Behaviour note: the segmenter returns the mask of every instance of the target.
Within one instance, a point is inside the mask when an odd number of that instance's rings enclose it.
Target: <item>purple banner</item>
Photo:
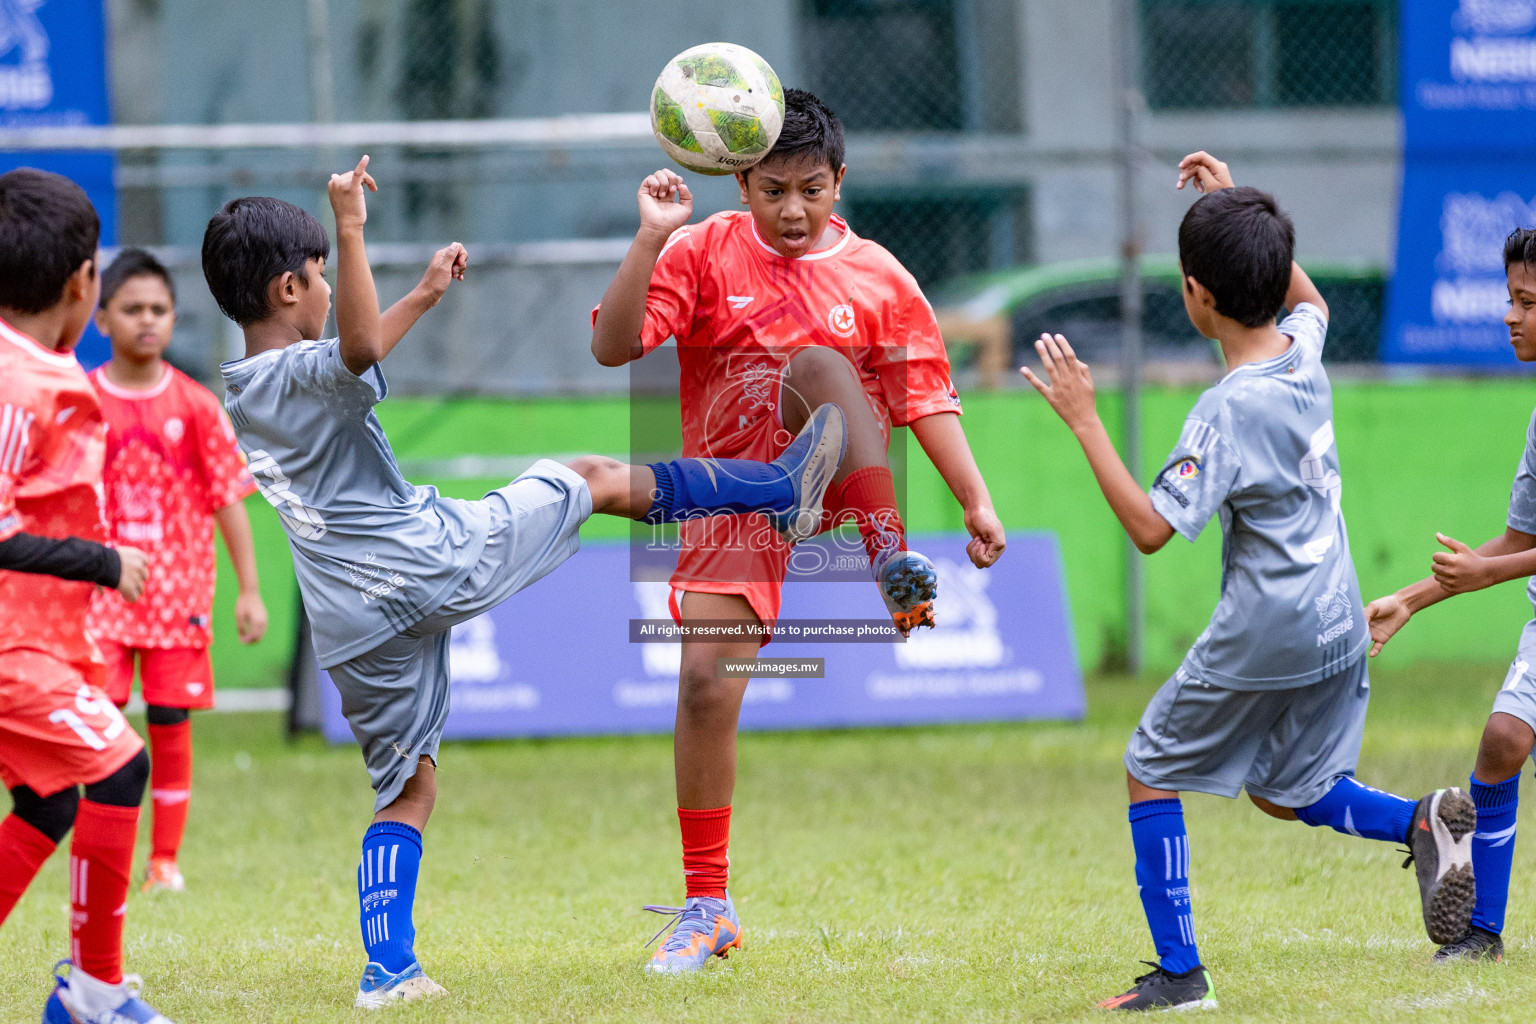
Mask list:
[[[798,729],[1083,717],[1086,702],[1076,658],[1056,537],[1050,533],[1013,534],[1001,568],[977,571],[965,557],[965,536],[914,536],[912,546],[934,559],[940,578],[936,629],[922,631],[904,644],[776,640],[762,649],[761,658],[824,658],[824,678],[753,678],[748,685],[740,722],[743,729]],[[681,644],[668,642],[631,643],[631,620],[669,620],[667,582],[632,582],[627,544],[589,544],[563,567],[485,615],[454,628],[451,645],[453,683],[446,739],[670,732],[674,723]],[[802,635],[815,632],[814,623],[889,621],[873,583],[797,582],[785,587],[782,618],[800,623]],[[321,684],[325,735],[334,742],[352,741],[335,688],[325,676]]]

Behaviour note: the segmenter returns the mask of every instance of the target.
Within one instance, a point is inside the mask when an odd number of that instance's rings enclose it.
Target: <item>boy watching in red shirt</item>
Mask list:
[[[122,930],[139,810],[150,767],[141,741],[99,686],[104,665],[84,626],[95,585],[119,586],[131,597],[143,582],[143,554],[132,549],[106,550],[100,498],[105,431],[96,397],[72,352],[95,306],[100,288],[95,256],[100,222],[84,190],[61,176],[23,167],[0,176],[0,550],[0,565],[11,571],[0,571],[0,780],[11,793],[14,811],[0,822],[0,923],[71,828],[69,972],[60,975],[42,1013],[43,1024],[169,1023],[131,990],[122,972]],[[14,558],[11,548],[25,537],[23,554]]]
[[[677,338],[684,455],[770,460],[789,442],[812,408],[834,402],[848,419],[848,447],[825,501],[835,523],[850,517],[858,524],[881,595],[902,634],[931,621],[936,576],[928,559],[907,550],[886,452],[892,427],[909,426],[963,508],[971,559],[979,568],[993,565],[1005,547],[1004,534],[959,422],[960,402],[949,380],[949,363],[930,307],[913,278],[887,250],[856,235],[833,211],[845,170],[843,132],[835,115],[810,93],[788,89],[783,130],[768,157],[736,177],[747,212],[725,212],[690,227],[692,195],[680,175],[664,169],[645,179],[639,190],[640,231],[594,314],[593,353],[601,364],[619,367]],[[663,974],[697,969],[740,944],[740,923],[727,892],[730,806],[735,777],[737,723],[747,679],[717,677],[717,659],[751,659],[757,654],[758,640],[704,641],[684,638],[675,736],[675,762],[687,901],[674,928],[648,966]],[[679,622],[728,621],[744,624],[746,634],[777,619],[790,550],[753,514],[681,524],[682,549],[673,582],[672,610]]]
[[[141,601],[131,605],[112,592],[97,593],[88,626],[107,662],[107,693],[120,708],[129,700],[136,659],[146,705],[152,768],[153,846],[143,891],[183,891],[186,885],[176,862],[189,807],[192,772],[190,710],[213,707],[214,687],[208,648],[215,579],[214,522],[218,524],[240,585],[235,611],[240,642],[254,644],[266,630],[267,614],[260,596],[250,526],[241,500],[256,489],[228,420],[214,394],[163,360],[176,320],[174,283],[165,267],[145,250],[124,249],[102,274],[97,328],[111,340],[113,356],[90,376],[107,425],[105,480],[107,518],[115,541],[146,549],[155,573]]]

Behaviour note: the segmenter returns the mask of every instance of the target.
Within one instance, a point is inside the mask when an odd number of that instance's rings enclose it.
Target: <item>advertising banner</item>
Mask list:
[[[0,128],[63,127],[110,124],[107,79],[105,20],[102,0],[0,0]],[[65,175],[81,185],[93,201],[101,221],[101,245],[116,245],[115,157],[110,153],[82,152],[0,152],[0,173],[25,165]],[[109,356],[106,341],[90,326],[78,350],[82,361],[91,367]]]
[[[915,537],[912,546],[933,558],[939,571],[938,628],[921,631],[907,642],[870,642],[860,633],[890,622],[872,582],[791,582],[785,589],[780,634],[760,652],[760,659],[782,659],[774,674],[749,681],[741,718],[743,729],[799,729],[1032,719],[1078,719],[1085,713],[1086,703],[1073,643],[1059,552],[1054,534],[1010,534],[1007,572],[976,570],[965,557],[966,536]],[[491,611],[454,629],[451,642],[452,695],[445,736],[450,739],[670,732],[675,716],[681,644],[663,639],[671,625],[668,582],[631,582],[628,544],[590,544],[555,572]],[[352,741],[335,688],[322,672],[323,732],[334,742]]]
[[[1386,361],[1517,367],[1502,319],[1508,302],[1501,256],[1503,239],[1514,227],[1536,227],[1536,18],[1536,0],[1417,0],[1401,5],[1401,84],[1405,154],[1396,266],[1390,293],[1382,358]]]

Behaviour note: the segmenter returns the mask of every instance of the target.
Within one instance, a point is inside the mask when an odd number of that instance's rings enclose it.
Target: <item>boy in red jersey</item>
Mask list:
[[[249,521],[241,500],[256,490],[226,417],[213,394],[163,360],[176,321],[174,284],[166,268],[147,251],[132,248],[122,251],[103,273],[96,327],[111,340],[113,357],[91,375],[107,426],[105,478],[107,520],[117,542],[140,545],[150,554],[154,577],[141,601],[131,606],[114,593],[97,593],[88,626],[107,662],[107,693],[119,707],[128,702],[137,658],[147,717],[151,758],[152,850],[143,891],[184,891],[185,884],[177,859],[188,813],[192,777],[191,710],[214,706],[210,619],[215,579],[214,522],[222,533],[240,587],[234,613],[240,642],[255,643],[265,632],[267,615],[260,596]]]
[[[959,423],[960,406],[932,310],[911,275],[881,246],[858,237],[832,212],[844,174],[842,129],[834,114],[808,92],[786,89],[784,127],[769,156],[737,178],[748,213],[724,212],[691,227],[692,196],[680,176],[664,169],[644,180],[638,193],[641,229],[594,316],[593,354],[603,365],[623,365],[675,336],[680,366],[684,452],[696,456],[773,458],[818,404],[836,403],[848,419],[848,449],[825,500],[834,521],[856,521],[884,599],[902,633],[931,622],[934,573],[926,558],[907,550],[886,453],[891,427],[908,425],[963,507],[972,562],[987,568],[1001,555],[1006,540]],[[747,679],[716,677],[717,659],[754,657],[758,643],[684,640],[675,735],[676,775],[687,899],[672,933],[648,965],[661,973],[696,970],[740,944],[740,922],[727,893],[730,802],[734,786],[737,722]],[[753,515],[682,524],[682,553],[673,580],[673,613],[679,621],[725,620],[769,626],[777,619],[790,548],[772,538]]]
[[[101,1024],[120,1020],[164,1024],[165,1018],[139,999],[122,974],[122,929],[139,809],[150,766],[142,742],[98,685],[104,665],[84,626],[95,584],[121,586],[130,566],[142,581],[142,555],[135,551],[105,552],[101,502],[104,426],[91,384],[71,353],[95,307],[100,284],[96,268],[97,216],[85,192],[64,177],[26,168],[0,175],[0,541],[30,538],[33,549],[26,558],[0,562],[52,575],[0,571],[0,778],[13,795],[13,812],[0,823],[0,921],[4,920],[43,863],[73,826],[70,856],[70,972],[59,978],[42,1014],[44,1024]]]

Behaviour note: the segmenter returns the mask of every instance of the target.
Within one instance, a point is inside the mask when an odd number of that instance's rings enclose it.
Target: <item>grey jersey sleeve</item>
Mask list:
[[[1509,528],[1528,534],[1536,534],[1536,415],[1534,413],[1527,432],[1527,441],[1514,479],[1508,513],[1507,524]]]
[[[1186,421],[1180,437],[1151,488],[1150,494],[1155,510],[1181,535],[1193,543],[1235,488],[1242,465],[1239,454],[1212,425],[1201,420],[1191,418]]]
[[[1321,309],[1310,303],[1302,302],[1278,325],[1281,332],[1292,337],[1300,348],[1311,358],[1321,358],[1328,326],[1328,322]]]
[[[355,420],[363,419],[389,392],[380,367],[376,364],[359,376],[350,371],[340,355],[338,338],[325,341],[292,346],[283,353],[285,374],[289,386],[297,390],[325,396],[327,410],[338,416]]]

